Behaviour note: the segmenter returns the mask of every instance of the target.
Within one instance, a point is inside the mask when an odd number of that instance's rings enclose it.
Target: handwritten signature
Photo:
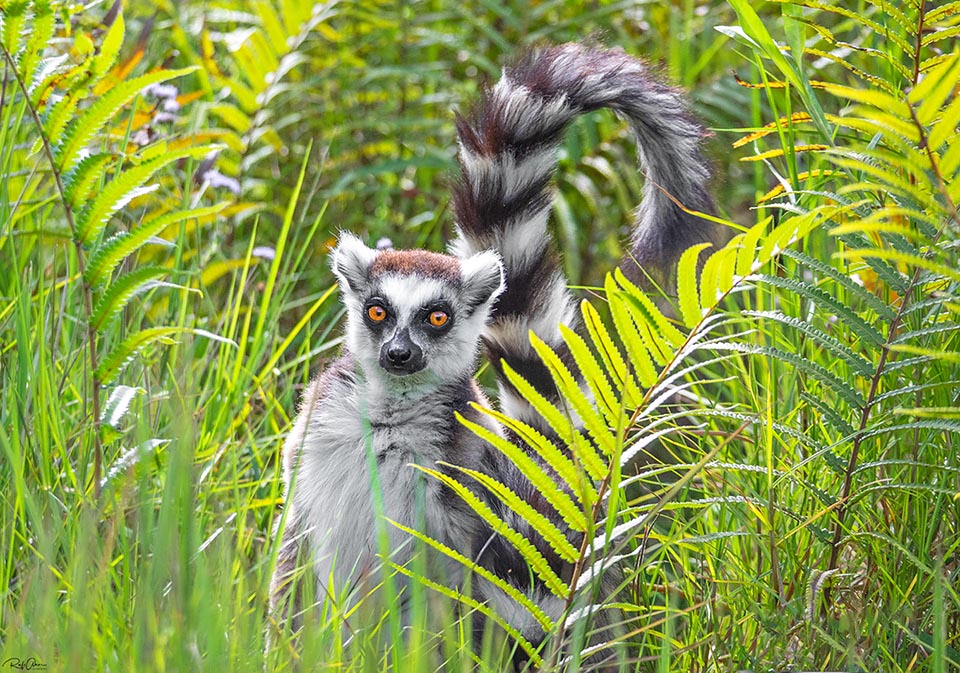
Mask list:
[[[21,659],[17,657],[11,657],[3,662],[2,667],[6,668],[7,667],[19,670],[45,670],[48,666],[34,657],[29,657],[26,659]]]

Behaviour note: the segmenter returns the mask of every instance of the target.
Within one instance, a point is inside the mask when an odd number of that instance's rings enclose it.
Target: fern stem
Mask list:
[[[100,382],[96,373],[98,367],[97,344],[97,333],[92,321],[93,311],[92,288],[84,278],[86,264],[82,244],[78,236],[72,209],[66,196],[61,174],[38,112],[31,102],[27,87],[16,67],[16,63],[5,46],[0,45],[8,68],[16,81],[24,97],[24,103],[36,127],[51,170],[73,241],[81,280],[81,288],[87,324],[87,340],[89,348],[89,363],[91,368],[94,460],[93,489],[95,497],[99,498],[102,467],[102,448],[100,438]]]

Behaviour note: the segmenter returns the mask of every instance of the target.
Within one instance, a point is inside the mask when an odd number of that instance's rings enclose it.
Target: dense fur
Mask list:
[[[714,237],[710,221],[684,212],[678,204],[691,211],[711,213],[714,207],[707,190],[709,170],[699,147],[705,130],[687,110],[682,94],[655,78],[647,66],[619,49],[607,50],[570,44],[531,51],[506,71],[497,85],[483,93],[471,111],[458,118],[462,178],[453,198],[459,234],[451,249],[461,257],[478,250],[495,249],[503,256],[507,288],[498,300],[493,318],[483,335],[487,355],[499,371],[504,360],[552,400],[556,397],[549,375],[532,350],[528,336],[532,330],[572,366],[557,325],[578,329],[578,313],[546,228],[554,199],[551,184],[558,148],[567,127],[579,115],[602,108],[610,108],[627,119],[637,139],[642,172],[646,175],[642,202],[636,211],[631,253],[620,265],[628,277],[636,279],[648,274],[661,281],[684,249]],[[501,405],[512,416],[537,424],[539,418],[500,375]]]
[[[371,487],[380,491],[385,517],[418,529],[475,560],[531,597],[554,619],[566,608],[531,573],[520,555],[446,488],[409,466],[447,463],[479,470],[496,478],[560,526],[560,518],[513,464],[454,420],[457,412],[501,435],[506,431],[472,406],[488,404],[472,377],[481,343],[498,373],[504,411],[551,433],[527,401],[516,394],[502,374],[505,361],[549,398],[558,399],[550,378],[528,343],[531,330],[569,360],[557,325],[578,328],[577,313],[547,231],[556,149],[568,124],[583,113],[607,106],[627,118],[637,135],[646,182],[644,200],[637,212],[632,254],[649,272],[662,273],[688,245],[710,238],[706,222],[679,209],[674,200],[692,211],[711,210],[705,184],[709,175],[699,149],[702,128],[686,113],[681,95],[652,77],[644,65],[620,51],[566,45],[532,51],[505,72],[502,81],[482,94],[473,110],[458,119],[462,180],[454,196],[458,235],[449,254],[367,248],[355,235],[343,234],[332,259],[348,316],[344,354],[310,385],[284,449],[287,518],[272,590],[273,605],[296,612],[301,606],[287,603],[289,578],[299,558],[311,557],[320,595],[366,588],[380,562]],[[493,584],[474,577],[475,597],[488,602],[534,643],[544,636],[535,620]],[[528,536],[563,578],[572,572],[526,522],[478,485],[474,492],[515,529]],[[392,561],[405,564],[411,557],[410,539],[390,527]],[[459,584],[463,570],[454,563],[433,566],[443,581]],[[623,268],[637,270],[632,259]]]

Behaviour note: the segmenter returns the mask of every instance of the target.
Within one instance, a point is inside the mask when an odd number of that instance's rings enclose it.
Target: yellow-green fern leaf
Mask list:
[[[606,368],[614,383],[624,394],[624,401],[628,408],[634,408],[640,404],[643,394],[632,372],[628,369],[621,353],[611,337],[598,312],[588,301],[584,300],[581,303],[581,313],[589,335]]]
[[[416,581],[439,594],[451,599],[472,609],[483,615],[501,627],[525,652],[529,657],[532,664],[537,667],[542,666],[543,660],[537,652],[537,648],[533,645],[517,630],[485,603],[481,603],[471,597],[465,595],[458,589],[445,586],[416,573],[404,566],[392,563],[391,567],[397,572]],[[503,580],[493,583],[503,590]]]
[[[531,542],[501,519],[478,497],[462,483],[450,476],[429,468],[415,464],[411,466],[432,476],[442,482],[452,490],[479,516],[492,528],[493,532],[502,536],[519,552],[537,575],[542,579],[549,590],[557,596],[566,599],[570,593],[570,588],[552,569],[549,563]]]
[[[569,494],[559,487],[552,477],[545,472],[544,468],[522,449],[481,425],[469,421],[458,413],[456,417],[459,422],[500,451],[528,478],[535,487],[573,529],[583,532],[587,526],[585,515]]]
[[[540,535],[561,558],[571,562],[575,561],[579,557],[579,552],[549,518],[532,506],[503,483],[477,470],[441,463],[459,471],[475,480],[482,485],[508,507],[518,514],[525,521]]]
[[[579,383],[552,349],[531,331],[529,335],[532,346],[547,367],[564,401],[570,404],[583,423],[586,430],[602,450],[609,455],[615,450],[616,440],[604,420],[597,412],[590,400],[585,394]]]
[[[122,9],[117,12],[102,42],[98,53],[93,59],[90,70],[91,78],[91,84],[98,82],[106,75],[116,62],[122,45],[125,32],[125,26]]]
[[[527,596],[511,584],[488,570],[474,561],[431,537],[388,518],[389,523],[400,530],[420,540],[437,551],[467,568],[471,572],[482,577],[496,586],[529,612],[548,633],[556,626],[549,616]]]
[[[617,282],[626,292],[631,301],[642,310],[645,317],[654,326],[657,337],[661,337],[675,349],[684,343],[686,339],[685,335],[677,329],[647,295],[644,291],[628,280],[620,269],[616,268],[613,273]]]
[[[697,287],[698,279],[698,262],[701,252],[712,245],[706,242],[691,247],[684,251],[679,260],[677,271],[677,281],[678,303],[680,314],[686,326],[691,329],[698,325],[704,316],[699,300]]]
[[[82,243],[87,243],[96,238],[111,216],[137,196],[144,193],[143,186],[157,171],[169,164],[184,158],[199,158],[209,153],[215,147],[209,146],[189,147],[171,151],[120,172],[114,179],[105,186],[89,205],[82,210],[76,219],[77,239]]]
[[[143,348],[153,342],[158,341],[171,342],[172,337],[182,334],[189,334],[236,346],[235,342],[205,330],[185,327],[165,326],[149,328],[133,333],[116,346],[110,352],[99,364],[95,373],[97,379],[100,383],[105,385],[111,382],[130,359]]]
[[[91,257],[84,274],[85,280],[91,285],[96,285],[105,279],[125,257],[133,253],[172,224],[217,213],[225,207],[225,202],[209,207],[190,210],[175,211],[150,219],[129,232],[120,232],[98,246]]]
[[[618,335],[622,340],[626,349],[628,357],[636,372],[642,386],[651,387],[657,380],[658,374],[644,339],[626,308],[625,303],[620,297],[620,291],[614,283],[612,276],[608,274],[605,284],[605,288],[612,318]]]
[[[117,111],[135,97],[147,86],[177,78],[195,71],[196,66],[177,70],[163,70],[152,72],[119,84],[112,88],[70,123],[61,142],[54,150],[55,159],[61,171],[68,171],[79,160],[80,152],[104,126],[112,121]]]
[[[560,324],[560,331],[580,372],[594,397],[595,404],[599,407],[610,425],[617,428],[625,423],[624,406],[611,387],[608,379],[602,367],[582,337],[567,326]]]
[[[530,448],[540,455],[566,484],[568,488],[579,496],[584,504],[584,509],[592,507],[598,496],[590,477],[550,440],[532,426],[492,409],[474,404],[475,409],[493,418],[511,431]]]

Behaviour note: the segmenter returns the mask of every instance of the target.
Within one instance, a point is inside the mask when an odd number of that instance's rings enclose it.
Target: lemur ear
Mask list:
[[[369,269],[376,256],[377,252],[363,244],[360,238],[352,234],[344,232],[340,236],[338,245],[332,253],[331,264],[333,271],[339,280],[344,291],[348,289],[354,293],[359,293],[369,282]]]
[[[460,261],[462,284],[461,296],[464,302],[470,307],[471,311],[475,310],[484,303],[491,303],[505,288],[504,270],[500,257],[496,252],[490,250],[477,253]]]

